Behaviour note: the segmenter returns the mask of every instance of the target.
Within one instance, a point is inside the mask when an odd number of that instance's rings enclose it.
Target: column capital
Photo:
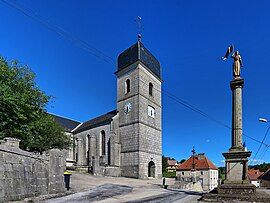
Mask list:
[[[231,91],[232,90],[233,90],[237,88],[238,87],[244,88],[243,87],[244,83],[244,79],[240,78],[236,78],[230,82]]]

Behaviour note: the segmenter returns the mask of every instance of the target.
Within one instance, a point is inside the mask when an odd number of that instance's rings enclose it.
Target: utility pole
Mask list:
[[[196,153],[193,145],[193,148],[191,152],[192,152],[193,161],[192,166],[192,170],[195,171],[195,153]]]
[[[193,160],[192,165],[191,173],[192,175],[192,181],[194,185],[196,181],[196,176],[195,161],[195,154],[196,152],[193,145],[193,148],[191,152],[192,152],[192,162]]]

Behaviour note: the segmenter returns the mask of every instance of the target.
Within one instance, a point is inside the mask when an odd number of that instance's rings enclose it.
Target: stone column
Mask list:
[[[242,141],[242,90],[244,82],[244,80],[240,78],[239,79],[235,79],[231,81],[230,85],[232,92],[232,134],[231,132],[232,138],[231,149],[234,150],[234,149],[238,149],[238,150],[243,148]]]
[[[84,158],[83,153],[83,143],[81,138],[76,138],[77,144],[77,164],[78,166],[83,165],[84,165],[84,161],[83,156]]]
[[[93,159],[94,159],[96,155],[95,151],[96,153],[96,140],[95,135],[90,135],[89,140],[89,164],[91,168],[92,172],[93,170],[93,166],[94,168],[93,163]]]
[[[220,191],[225,190],[223,192],[228,193],[235,192],[232,191],[237,188],[240,192],[240,188],[244,194],[245,192],[245,188],[249,188],[247,191],[253,190],[254,187],[249,185],[247,178],[247,165],[248,159],[251,155],[251,151],[245,151],[242,142],[242,90],[244,82],[244,79],[240,78],[236,78],[230,82],[230,86],[232,91],[232,120],[231,143],[231,147],[228,152],[222,154],[225,158],[226,165],[226,174],[224,184],[219,187]],[[232,189],[228,189],[227,186],[230,188]],[[226,184],[231,184],[229,186]],[[234,189],[231,187],[235,187]]]

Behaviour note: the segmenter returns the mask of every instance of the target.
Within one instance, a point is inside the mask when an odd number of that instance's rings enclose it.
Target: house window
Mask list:
[[[182,172],[182,175],[184,175],[184,172]]]
[[[125,94],[129,93],[130,91],[130,79],[127,79],[125,83]]]
[[[148,106],[148,116],[152,117],[153,119],[155,116],[155,108],[151,106]]]
[[[105,131],[102,130],[101,133],[101,155],[105,155]]]
[[[203,171],[201,171],[201,175],[203,175]]]
[[[153,84],[151,83],[149,83],[149,95],[152,96],[153,96]]]

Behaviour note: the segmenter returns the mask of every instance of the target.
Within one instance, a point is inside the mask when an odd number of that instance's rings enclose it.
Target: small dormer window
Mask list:
[[[150,81],[149,86],[149,95],[152,96],[153,96],[153,85]]]
[[[127,79],[125,83],[125,94],[129,93],[130,91],[130,79]]]

